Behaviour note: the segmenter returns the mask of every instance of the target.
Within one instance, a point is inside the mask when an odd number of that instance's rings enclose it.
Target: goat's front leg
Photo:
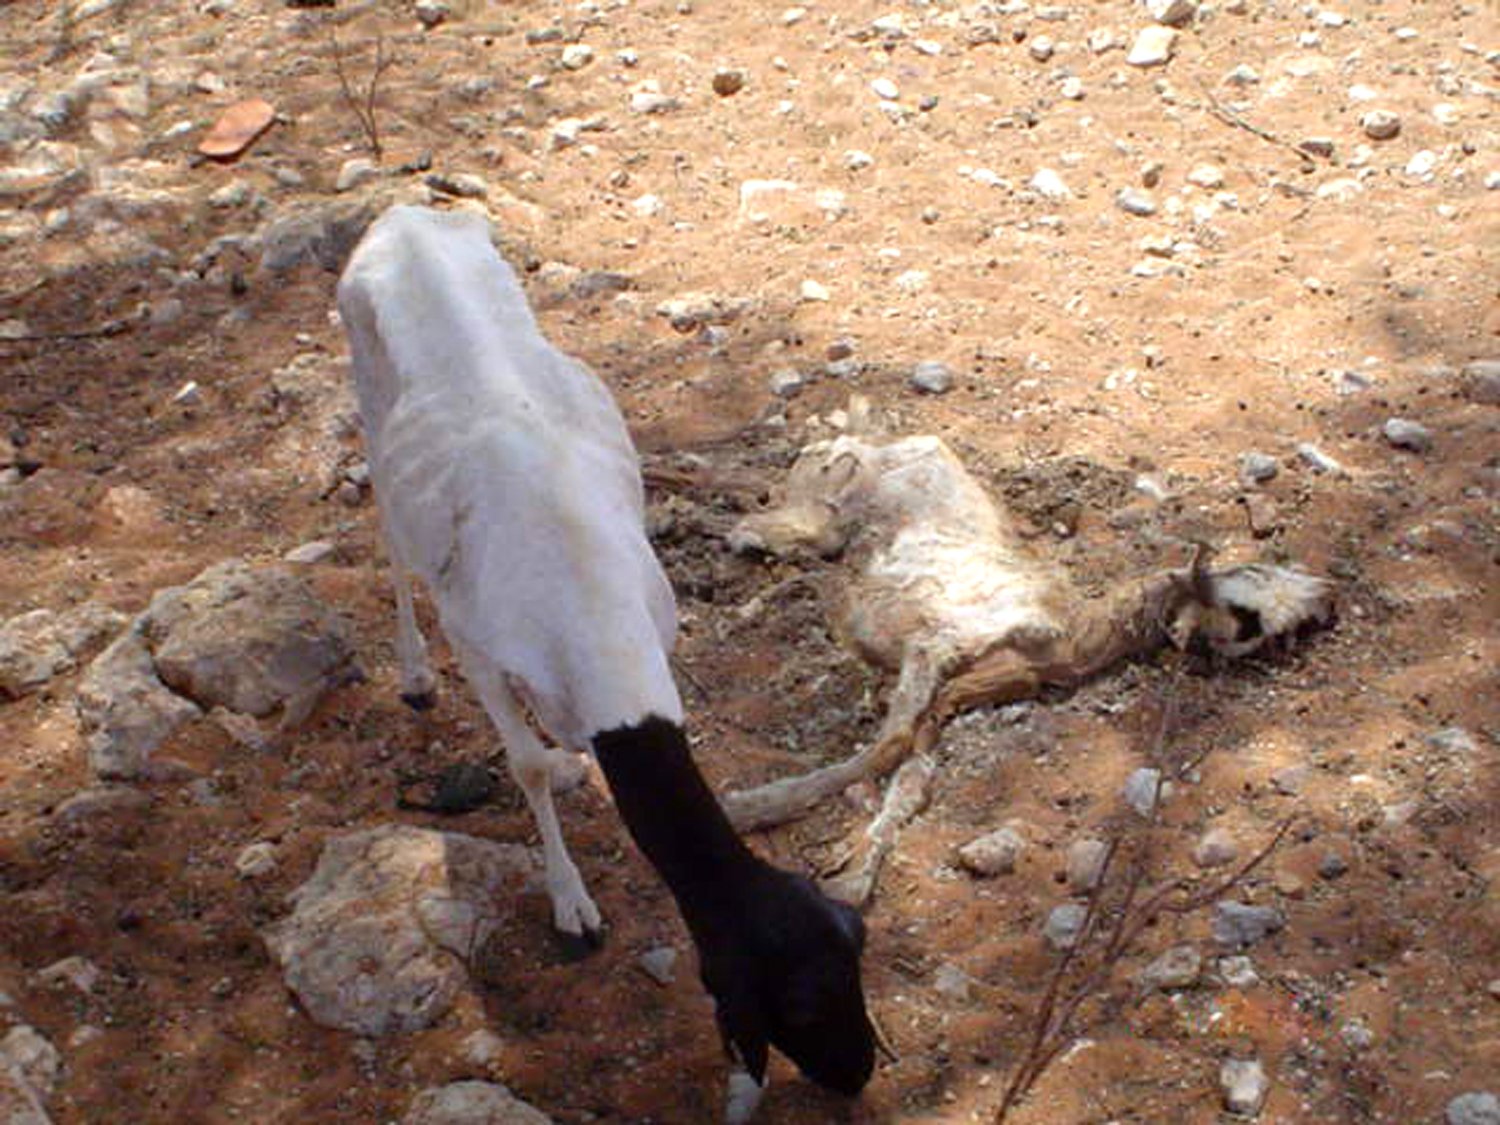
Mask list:
[[[459,651],[467,674],[504,743],[510,771],[522,790],[536,822],[542,841],[545,883],[552,905],[554,926],[563,937],[596,948],[602,940],[602,916],[584,886],[581,876],[565,845],[551,792],[559,753],[544,746],[527,723],[521,705],[501,674],[481,658]]]

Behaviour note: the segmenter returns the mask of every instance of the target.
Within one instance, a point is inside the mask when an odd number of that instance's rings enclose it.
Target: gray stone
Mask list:
[[[1250,958],[1242,955],[1221,957],[1218,962],[1218,975],[1225,985],[1241,990],[1253,987],[1260,982],[1260,978]]]
[[[1049,914],[1044,927],[1043,935],[1048,944],[1059,951],[1071,948],[1079,940],[1088,909],[1083,905],[1070,903],[1055,907]]]
[[[1454,726],[1439,729],[1424,737],[1423,742],[1433,749],[1445,754],[1462,757],[1474,755],[1478,750],[1478,746],[1472,735],[1463,728]]]
[[[1097,885],[1102,875],[1104,862],[1109,850],[1107,843],[1096,838],[1083,838],[1070,844],[1066,856],[1066,876],[1069,887],[1076,894],[1083,894],[1093,890]]]
[[[1460,385],[1463,395],[1470,401],[1487,405],[1500,405],[1500,359],[1475,360],[1464,365],[1460,374]]]
[[[671,985],[675,978],[675,967],[678,956],[677,950],[670,946],[662,946],[651,949],[640,955],[637,962],[640,969],[655,982],[663,986]]]
[[[1071,198],[1073,193],[1057,172],[1050,168],[1044,167],[1037,170],[1029,180],[1027,186],[1045,199],[1056,201]]]
[[[1248,485],[1265,483],[1275,478],[1279,471],[1279,461],[1274,457],[1260,452],[1246,452],[1239,457],[1239,475],[1242,482]]]
[[[1157,206],[1155,202],[1148,194],[1132,187],[1121,188],[1116,194],[1115,199],[1117,207],[1128,214],[1140,217],[1146,217],[1156,214]]]
[[[1500,1097],[1490,1092],[1470,1092],[1458,1096],[1452,1099],[1445,1108],[1445,1125],[1500,1125]]]
[[[24,1024],[13,1027],[0,1041],[0,1069],[9,1069],[44,1102],[51,1094],[56,1084],[61,1065],[61,1058],[57,1049],[43,1036],[33,1028]]]
[[[769,380],[770,390],[779,397],[786,398],[794,397],[798,393],[807,385],[808,381],[803,373],[793,368],[787,368],[773,372]]]
[[[238,559],[212,566],[184,586],[158,592],[142,620],[142,633],[152,648],[155,668],[163,683],[205,709],[217,706],[262,718],[280,710],[287,726],[301,721],[326,691],[352,675],[352,648],[347,623],[321,601],[302,580],[280,564],[251,565]]]
[[[1232,947],[1247,947],[1258,942],[1270,934],[1283,928],[1286,920],[1277,908],[1246,904],[1230,901],[1223,901],[1215,905],[1211,926],[1214,939],[1222,945]]]
[[[1138,978],[1138,985],[1144,990],[1170,990],[1191,988],[1197,984],[1201,976],[1202,958],[1195,947],[1187,945],[1170,948],[1156,958],[1142,970]]]
[[[469,986],[466,963],[488,931],[509,910],[512,899],[538,882],[535,855],[520,845],[497,844],[457,834],[392,825],[327,840],[313,876],[292,894],[293,913],[264,932],[267,947],[310,1017],[320,1025],[370,1036],[419,1030],[441,1019]]]
[[[82,656],[110,635],[122,629],[128,619],[122,614],[98,603],[87,603],[59,612],[40,609],[11,618],[0,625],[0,697],[18,697],[38,688],[58,674],[72,670]]]
[[[1387,140],[1396,137],[1401,131],[1402,123],[1399,115],[1392,111],[1383,109],[1372,109],[1363,114],[1360,119],[1361,127],[1367,136],[1376,140]]]
[[[400,1125],[552,1125],[551,1119],[527,1103],[517,1098],[504,1086],[497,1083],[470,1080],[457,1082],[423,1091],[414,1098]]]
[[[422,26],[429,29],[439,26],[451,17],[452,11],[450,4],[443,0],[416,0],[414,7],[414,13]]]
[[[1431,431],[1425,426],[1417,422],[1401,418],[1390,418],[1382,425],[1382,434],[1392,446],[1414,452],[1421,453],[1430,451],[1433,445],[1433,437]]]
[[[336,179],[335,189],[340,192],[348,192],[364,184],[379,179],[381,171],[374,161],[368,158],[356,157],[345,161],[341,166]]]
[[[1189,23],[1197,14],[1197,0],[1145,0],[1145,5],[1150,16],[1160,24],[1176,27]]]
[[[1256,1116],[1263,1106],[1270,1087],[1270,1082],[1261,1063],[1254,1059],[1245,1060],[1229,1059],[1222,1064],[1220,1072],[1220,1082],[1226,1109],[1233,1114],[1250,1117]]]
[[[938,361],[929,360],[920,362],[915,366],[908,380],[910,386],[919,392],[937,395],[943,394],[950,390],[954,384],[954,374],[948,366]]]
[[[1178,33],[1175,29],[1159,24],[1155,24],[1144,28],[1137,34],[1127,55],[1126,61],[1128,65],[1145,68],[1163,65],[1172,58]]]
[[[972,977],[957,966],[947,961],[938,966],[933,978],[933,988],[937,994],[953,1001],[964,1002],[972,998]]]
[[[958,857],[962,866],[973,874],[983,877],[991,877],[1012,873],[1025,846],[1025,840],[1017,831],[1007,826],[988,833],[969,842],[958,849]]]
[[[1297,454],[1300,460],[1316,472],[1343,475],[1344,471],[1342,464],[1313,444],[1304,442],[1299,444],[1296,449]]]
[[[1135,770],[1128,776],[1123,789],[1124,800],[1140,816],[1148,819],[1155,813],[1159,799],[1166,799],[1170,786],[1162,782],[1160,771],[1154,768],[1144,767]]]
[[[102,779],[136,779],[148,774],[151,756],[179,727],[202,714],[198,706],[169,690],[160,680],[138,622],[91,663],[80,682],[77,695],[78,711],[86,739],[90,766],[95,776]]]

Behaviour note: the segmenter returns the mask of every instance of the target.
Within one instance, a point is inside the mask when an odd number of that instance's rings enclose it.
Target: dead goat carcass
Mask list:
[[[847,436],[807,446],[791,470],[780,507],[742,519],[729,538],[733,549],[785,555],[810,549],[828,557],[842,552],[861,575],[848,586],[836,624],[844,639],[865,658],[898,674],[888,711],[873,743],[846,761],[729,796],[724,803],[741,828],[763,827],[793,819],[856,781],[903,767],[839,888],[845,897],[862,901],[902,821],[921,809],[932,767],[926,756],[946,720],[969,707],[1027,699],[1045,687],[1074,685],[1114,663],[1167,645],[1200,646],[1222,655],[1239,657],[1332,613],[1328,582],[1299,570],[1254,564],[1210,571],[1202,547],[1190,566],[1162,571],[1122,584],[1107,598],[1086,601],[1075,594],[1065,574],[1033,557],[1008,518],[940,438],[922,435],[881,444]]]

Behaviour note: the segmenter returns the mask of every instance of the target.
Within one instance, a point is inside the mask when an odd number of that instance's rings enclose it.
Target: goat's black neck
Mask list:
[[[745,873],[761,864],[739,837],[693,761],[682,726],[651,715],[638,724],[598,733],[591,742],[627,830],[671,890],[690,928],[706,923],[726,894],[738,888]]]

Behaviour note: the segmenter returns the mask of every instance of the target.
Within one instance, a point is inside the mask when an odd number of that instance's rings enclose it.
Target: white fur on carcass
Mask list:
[[[564,748],[586,751],[594,734],[655,716],[680,724],[684,714],[667,660],[676,634],[674,596],[644,534],[643,493],[636,453],[612,396],[586,367],[552,347],[539,330],[516,276],[491,245],[486,221],[477,216],[397,206],[378,219],[356,249],[338,285],[339,310],[348,333],[371,473],[396,589],[403,692],[412,698],[429,694],[434,680],[414,613],[408,573],[425,583],[466,676],[506,744],[507,761],[538,823],[555,927],[569,936],[597,935],[602,920],[565,845],[551,797],[551,778],[569,774],[572,763],[537,739],[527,712]]]

